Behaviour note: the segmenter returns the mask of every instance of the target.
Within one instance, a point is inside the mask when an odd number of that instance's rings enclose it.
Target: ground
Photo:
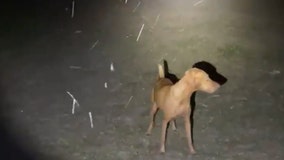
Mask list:
[[[2,103],[1,108],[2,148],[7,149],[0,154],[8,156],[12,159],[20,155],[36,159],[76,160],[81,159],[109,160],[114,159],[150,159],[157,160],[161,159],[228,160],[246,160],[251,159],[268,160],[284,160],[284,126],[283,61],[284,57],[283,40],[284,16],[279,3],[276,1],[266,4],[259,1],[231,0],[205,0],[200,2],[189,0],[143,0],[137,8],[138,0],[130,0],[125,4],[123,0],[93,1],[82,0],[75,3],[74,17],[71,18],[71,1],[21,3],[16,5],[11,3],[3,16],[5,24],[1,26],[2,33],[0,53],[1,97]],[[181,77],[185,71],[195,63],[203,60],[211,63],[229,80],[214,94],[197,93],[193,133],[197,155],[189,156],[182,119],[178,119],[178,132],[169,129],[167,144],[167,153],[163,155],[158,154],[160,137],[162,113],[158,114],[156,127],[150,137],[145,135],[149,121],[150,99],[151,88],[157,75],[157,65],[163,59],[167,60],[171,72]],[[76,113],[72,114],[72,99],[66,92],[69,91],[78,101],[80,106],[75,108]],[[92,114],[94,128],[90,126],[89,112]],[[138,42],[136,40],[143,23],[144,27]],[[112,63],[114,71],[109,70]]]

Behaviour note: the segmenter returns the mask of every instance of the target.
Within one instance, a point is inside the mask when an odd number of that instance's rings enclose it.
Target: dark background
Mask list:
[[[148,123],[148,115],[150,104],[150,91],[157,73],[157,65],[163,58],[168,60],[170,71],[181,77],[185,70],[191,67],[196,62],[204,60],[214,64],[218,71],[228,78],[228,82],[212,95],[198,93],[196,99],[194,138],[198,154],[190,158],[199,159],[240,159],[279,160],[284,158],[283,152],[284,148],[283,67],[284,51],[283,46],[284,10],[281,1],[231,0],[206,0],[199,6],[192,5],[198,1],[188,0],[141,0],[141,5],[133,12],[139,0],[128,0],[127,4],[119,0],[84,0],[76,1],[75,16],[71,18],[71,0],[36,0],[32,1],[15,1],[1,2],[0,9],[0,86],[1,100],[0,147],[1,159],[184,159],[188,158],[182,120],[178,121],[178,132],[174,133],[169,130],[167,154],[163,156],[157,154],[159,143],[161,113],[151,137],[144,136]],[[65,91],[70,91],[80,103],[80,107],[76,109],[75,115],[71,114],[72,100]],[[92,112],[94,119],[94,129],[90,128],[88,112]],[[136,39],[142,24],[146,24],[138,43]],[[115,72],[110,71],[110,63],[114,64]],[[98,39],[98,43],[94,49],[90,48]],[[104,88],[104,82],[108,82],[108,88]],[[79,66],[78,70],[69,66]],[[158,14],[160,19],[155,23]]]

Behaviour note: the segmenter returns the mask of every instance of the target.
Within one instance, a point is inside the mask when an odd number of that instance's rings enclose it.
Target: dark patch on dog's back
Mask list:
[[[179,80],[179,79],[175,74],[169,73],[169,69],[168,64],[166,60],[164,60],[163,63],[164,63],[164,67],[165,77],[171,80],[173,84],[177,83]]]
[[[220,84],[221,85],[225,84],[227,82],[227,78],[222,75],[218,73],[216,67],[215,67],[210,63],[205,61],[201,61],[196,63],[192,66],[192,67],[200,69],[206,72],[212,80]]]

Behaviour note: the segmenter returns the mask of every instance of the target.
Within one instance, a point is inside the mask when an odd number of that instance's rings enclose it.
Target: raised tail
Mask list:
[[[160,64],[158,64],[159,78],[165,78],[165,74],[163,66]]]

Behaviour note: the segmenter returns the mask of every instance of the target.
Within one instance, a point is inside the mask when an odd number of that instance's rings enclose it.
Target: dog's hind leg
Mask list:
[[[154,103],[151,109],[150,114],[150,123],[146,133],[146,135],[150,135],[153,127],[155,126],[155,117],[158,110],[158,108],[156,104]]]
[[[174,118],[170,123],[171,127],[172,125],[172,130],[176,131],[177,130],[176,125],[176,120]]]

